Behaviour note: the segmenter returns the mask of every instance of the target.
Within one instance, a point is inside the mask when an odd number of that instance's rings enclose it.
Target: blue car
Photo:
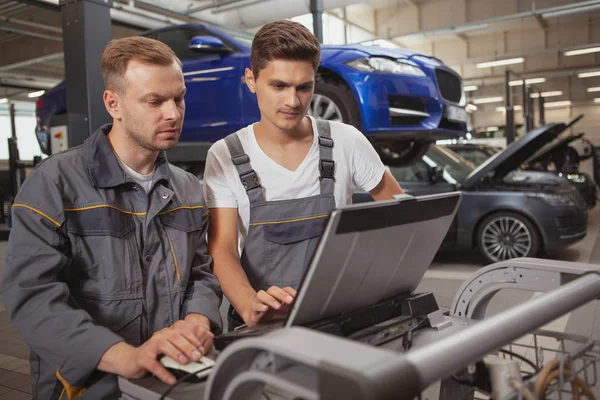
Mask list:
[[[370,139],[388,163],[402,163],[420,156],[432,141],[442,138],[457,138],[466,132],[465,99],[460,76],[436,58],[406,50],[354,45],[324,46],[310,112],[316,118],[341,121],[354,125]],[[250,66],[251,34],[206,24],[172,26],[147,32],[142,35],[162,41],[171,47],[182,61],[187,91],[185,99],[187,108],[179,149],[203,145],[207,146],[231,133],[260,119],[256,98],[244,83],[244,69]],[[50,155],[49,142],[50,120],[54,115],[66,113],[66,90],[63,82],[43,95],[38,102],[37,113],[38,119],[37,136],[43,151]],[[178,155],[176,161],[195,161]],[[198,157],[198,151],[192,151],[189,157]]]

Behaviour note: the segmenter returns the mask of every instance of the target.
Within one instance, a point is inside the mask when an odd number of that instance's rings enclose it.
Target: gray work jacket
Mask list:
[[[0,292],[13,325],[31,349],[30,358],[34,399],[56,399],[66,393],[72,399],[85,388],[81,399],[112,398],[118,394],[115,376],[97,372],[96,367],[106,349],[121,341],[137,346],[149,339],[153,332],[169,326],[189,313],[200,313],[209,318],[214,333],[222,331],[219,308],[222,296],[218,281],[212,273],[206,242],[207,210],[204,204],[200,182],[192,175],[168,163],[164,154],[160,153],[155,173],[155,184],[148,194],[123,171],[106,137],[112,126],[105,125],[86,140],[84,144],[48,158],[30,173],[16,197],[12,210],[13,227],[10,234],[5,272],[0,283]]]

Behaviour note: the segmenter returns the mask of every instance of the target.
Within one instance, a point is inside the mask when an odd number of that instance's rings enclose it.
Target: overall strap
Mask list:
[[[319,146],[319,151],[320,159],[319,163],[320,181],[320,189],[322,195],[334,195],[335,175],[335,163],[333,160],[333,150],[334,142],[331,137],[330,123],[326,120],[317,120],[317,130]]]
[[[230,153],[232,162],[236,168],[243,186],[246,190],[251,204],[265,201],[263,190],[256,172],[251,168],[249,156],[245,153],[237,133],[233,133],[224,138]]]

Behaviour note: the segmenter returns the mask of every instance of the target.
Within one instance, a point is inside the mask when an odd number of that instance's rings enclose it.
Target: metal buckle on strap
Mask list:
[[[320,160],[320,179],[330,179],[334,180],[335,168],[335,162],[332,160],[321,159],[323,160]]]
[[[250,160],[248,155],[246,154],[245,154],[238,156],[234,156],[232,157],[232,161],[234,165],[240,165],[246,163],[248,163]]]
[[[261,186],[257,175],[254,170],[250,170],[250,171],[240,176],[241,181],[245,189],[248,191]]]
[[[319,144],[322,146],[328,147],[332,147],[334,146],[334,142],[331,138],[322,136],[319,136]]]

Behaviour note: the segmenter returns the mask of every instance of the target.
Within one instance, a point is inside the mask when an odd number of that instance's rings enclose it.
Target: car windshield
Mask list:
[[[473,164],[464,159],[449,149],[434,145],[432,145],[422,159],[428,165],[433,168],[438,167],[442,169],[443,176],[445,180],[451,183],[460,183],[464,181],[475,168]]]
[[[253,38],[253,35],[242,31],[238,31],[234,29],[222,27],[222,25],[219,29],[243,44],[248,46],[251,47]]]

